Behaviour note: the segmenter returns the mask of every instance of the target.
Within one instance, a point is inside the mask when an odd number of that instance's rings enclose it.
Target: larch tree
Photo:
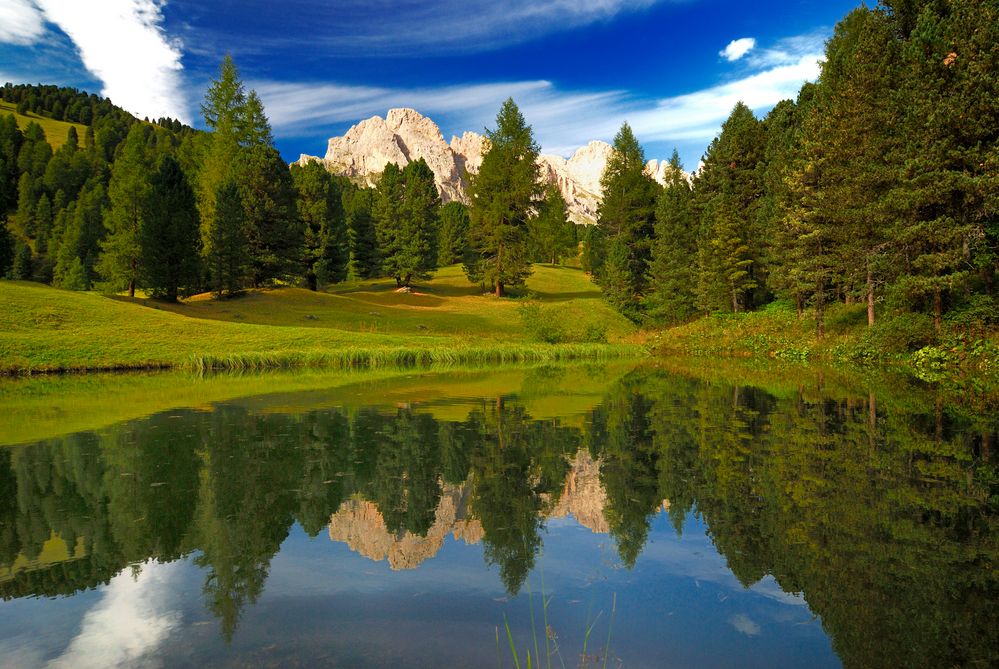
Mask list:
[[[502,297],[508,287],[523,285],[531,271],[528,253],[528,220],[537,209],[540,192],[537,161],[539,150],[532,131],[512,98],[504,102],[496,119],[496,129],[486,131],[488,145],[478,174],[470,176],[470,192],[471,198],[468,252],[465,258],[465,270],[470,282],[491,285],[497,297]]]

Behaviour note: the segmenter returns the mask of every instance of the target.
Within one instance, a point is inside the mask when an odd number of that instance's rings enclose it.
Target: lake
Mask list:
[[[150,666],[515,667],[538,667],[999,667],[999,414],[993,397],[969,387],[947,390],[900,377],[862,377],[808,369],[728,366],[709,368],[694,360],[628,364],[486,370],[197,377],[178,373],[5,380],[0,391],[0,667]]]

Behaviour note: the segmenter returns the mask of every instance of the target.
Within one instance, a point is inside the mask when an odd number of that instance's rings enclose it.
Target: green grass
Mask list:
[[[58,149],[66,142],[69,128],[75,126],[81,146],[85,145],[87,126],[83,124],[59,121],[32,113],[25,115],[16,113],[16,104],[0,100],[0,113],[8,113],[13,114],[19,127],[22,131],[32,122],[38,123],[44,131],[48,142],[54,149]]]
[[[25,282],[0,282],[0,374],[18,374],[44,372],[169,368],[201,370],[247,370],[308,367],[345,369],[479,364],[536,363],[639,355],[639,347],[623,344],[634,333],[631,325],[602,301],[599,292],[580,270],[540,266],[528,286],[536,301],[556,305],[562,319],[597,322],[606,327],[611,345],[566,343],[552,346],[528,340],[517,309],[526,299],[496,299],[467,284],[458,267],[446,268],[437,279],[409,294],[397,293],[389,280],[346,285],[327,293],[288,288],[252,292],[240,298],[219,302],[201,296],[177,305],[67,291]]]

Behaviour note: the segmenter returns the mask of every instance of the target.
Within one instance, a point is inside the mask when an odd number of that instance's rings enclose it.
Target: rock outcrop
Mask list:
[[[299,164],[318,161],[332,172],[358,180],[370,186],[374,184],[387,163],[392,162],[401,167],[422,157],[434,173],[443,201],[468,201],[468,174],[477,174],[488,144],[487,138],[473,132],[466,132],[446,143],[438,126],[431,120],[412,109],[390,109],[384,119],[378,116],[362,121],[348,130],[344,136],[330,138],[324,159],[302,154]],[[569,159],[554,155],[539,156],[540,177],[543,183],[557,185],[566,200],[570,218],[579,223],[594,223],[601,198],[600,178],[612,149],[606,142],[594,141],[577,150]],[[646,167],[647,173],[662,184],[669,169],[668,163],[652,160]]]

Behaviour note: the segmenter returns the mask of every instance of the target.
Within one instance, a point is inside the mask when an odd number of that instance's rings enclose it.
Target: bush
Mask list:
[[[976,294],[969,297],[967,301],[949,312],[946,317],[947,325],[953,329],[968,333],[980,333],[999,323],[999,301],[987,294]]]
[[[550,344],[567,343],[606,343],[608,327],[607,323],[597,320],[584,320],[580,322],[578,315],[571,315],[556,306],[546,306],[536,303],[529,303],[519,307],[519,313],[528,335],[532,340]],[[568,326],[573,321],[573,327]]]
[[[928,315],[915,313],[908,313],[880,320],[863,334],[859,341],[860,346],[884,353],[907,353],[935,343],[937,337],[932,318]]]

